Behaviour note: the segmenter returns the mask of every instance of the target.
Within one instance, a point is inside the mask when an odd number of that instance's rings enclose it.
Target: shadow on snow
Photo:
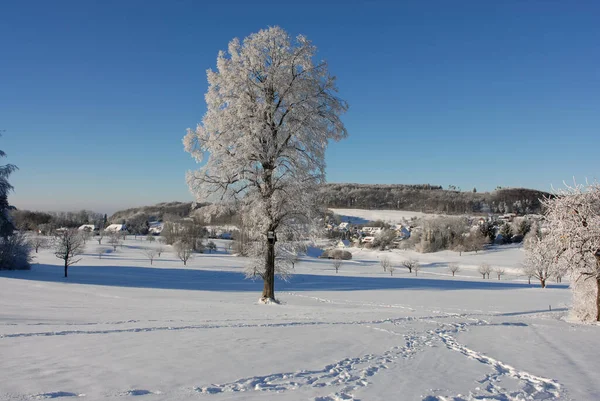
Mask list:
[[[30,271],[0,271],[0,278],[9,278],[35,281],[140,288],[149,288],[183,290],[220,291],[260,291],[262,287],[262,280],[246,280],[242,272],[176,268],[162,268],[119,266],[72,266],[69,270],[69,277],[64,279],[62,266],[52,265],[34,265]],[[446,290],[492,290],[533,288],[534,286],[523,283],[483,280],[438,279],[415,277],[360,277],[335,275],[294,274],[288,282],[277,279],[276,291],[343,291],[413,289]],[[566,289],[568,285],[553,285],[554,288]]]

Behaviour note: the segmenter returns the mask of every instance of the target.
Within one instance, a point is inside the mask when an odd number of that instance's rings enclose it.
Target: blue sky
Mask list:
[[[195,126],[205,113],[206,69],[215,67],[217,53],[234,37],[242,38],[267,26],[279,25],[294,35],[303,34],[313,41],[337,78],[341,95],[351,106],[344,118],[350,137],[329,147],[327,157],[329,182],[453,184],[464,189],[493,190],[497,185],[545,189],[569,179],[599,178],[598,148],[600,114],[600,3],[596,1],[306,1],[302,2],[258,1],[247,2],[157,1],[36,1],[0,2],[0,129],[5,129],[0,146],[20,169],[10,179],[16,190],[8,200],[17,207],[41,210],[64,210],[86,208],[109,213],[119,208],[175,200],[192,200],[185,183],[185,171],[197,166],[180,145],[186,128]]]

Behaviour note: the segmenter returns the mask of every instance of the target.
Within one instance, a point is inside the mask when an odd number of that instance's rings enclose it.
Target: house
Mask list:
[[[99,230],[92,224],[84,224],[79,227],[78,230],[81,231],[94,232]]]
[[[343,222],[339,224],[338,229],[341,230],[348,230],[349,226],[349,223],[347,222]]]
[[[411,233],[408,227],[400,225],[395,229],[397,238],[402,239],[407,239],[410,237]]]
[[[107,227],[106,227],[104,231],[108,233],[113,232],[122,232],[126,231],[126,225],[124,224],[112,224]]]
[[[156,235],[160,235],[161,231],[162,232],[164,225],[163,223],[156,221],[152,221],[154,222],[149,222],[149,228],[148,230],[149,234]]]
[[[351,247],[351,242],[348,240],[341,240],[337,242],[336,247],[339,248],[347,248]]]
[[[362,238],[362,243],[366,243],[368,244],[373,243],[373,242],[375,238],[374,236],[367,236]]]

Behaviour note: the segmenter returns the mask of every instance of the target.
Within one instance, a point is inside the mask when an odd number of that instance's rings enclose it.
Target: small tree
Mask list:
[[[157,254],[156,249],[154,248],[147,248],[143,250],[144,255],[149,259],[151,266],[153,263],[153,261]]]
[[[550,250],[551,244],[546,240],[535,237],[530,239],[522,268],[525,275],[536,278],[539,281],[542,288],[546,287],[547,280],[552,276],[557,264],[555,263],[551,249]]]
[[[334,259],[333,262],[333,266],[337,274],[339,270],[343,263],[341,259]]]
[[[179,241],[174,244],[174,248],[177,256],[183,263],[185,267],[187,265],[187,261],[192,257],[193,251],[193,247],[188,243],[184,241]]]
[[[413,269],[415,272],[415,276],[418,276],[418,273],[421,269],[421,265],[417,260],[415,264],[414,263]]]
[[[409,270],[409,273],[412,273],[413,270],[417,270],[414,268],[419,264],[418,260],[414,259],[409,259],[401,262],[401,265]]]
[[[47,247],[49,243],[47,238],[43,236],[39,235],[36,235],[32,237],[28,241],[30,245],[35,251],[36,254],[40,248],[45,248]]]
[[[478,270],[479,273],[482,274],[483,279],[485,279],[487,275],[488,280],[492,269],[490,265],[486,263],[483,263],[479,265]]]
[[[207,242],[206,248],[207,248],[210,254],[212,251],[216,251],[217,247],[213,240]]]
[[[388,270],[391,266],[391,262],[389,258],[385,256],[380,259],[380,264],[383,269],[384,272],[388,271]]]
[[[88,229],[83,229],[85,230],[80,230],[80,234],[84,242],[85,245],[90,238],[91,240],[92,235],[91,231]]]
[[[102,243],[102,241],[105,235],[105,231],[102,229],[103,230],[99,230],[98,234],[95,239],[97,240],[99,245],[103,244]]]
[[[395,267],[394,266],[390,264],[391,265],[387,267],[387,269],[390,273],[390,274],[392,277],[395,270]]]
[[[122,244],[123,242],[121,234],[117,232],[111,232],[109,235],[108,243],[113,247],[113,251],[117,252],[116,251],[118,246]]]
[[[165,247],[161,244],[160,244],[155,248],[158,257],[161,257],[161,254],[165,251]]]
[[[146,240],[150,242],[154,242],[156,240],[154,236],[155,235],[149,234],[146,236]]]
[[[68,267],[80,261],[79,257],[83,252],[85,247],[84,240],[80,233],[75,229],[70,229],[56,235],[54,245],[56,257],[64,261],[64,277],[68,277]]]
[[[501,276],[505,274],[505,269],[500,268],[496,268],[498,269],[495,269],[495,272],[497,276],[498,280],[501,280]]]
[[[452,274],[453,278],[455,275],[455,273],[459,272],[460,270],[459,264],[457,263],[450,263],[449,262],[448,269]]]
[[[30,264],[32,260],[31,254],[31,246],[24,233],[14,232],[12,235],[5,237],[0,236],[0,270],[26,270],[30,269]]]
[[[512,227],[509,223],[505,223],[500,227],[499,234],[502,235],[503,241],[505,243],[510,243],[513,235],[513,231]]]
[[[96,250],[97,255],[98,253],[98,258],[101,259],[102,259],[102,256],[108,252],[108,249],[104,247],[98,247]]]

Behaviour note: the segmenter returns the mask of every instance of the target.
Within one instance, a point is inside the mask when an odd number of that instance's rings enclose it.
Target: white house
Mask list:
[[[77,229],[80,231],[85,231],[92,232],[97,231],[95,225],[91,224],[84,224]]]
[[[373,236],[365,236],[367,237],[363,237],[362,240],[363,243],[372,243],[374,241],[375,237]]]
[[[123,224],[112,224],[108,226],[107,226],[104,231],[108,233],[111,232],[121,232],[126,231],[126,226]]]

